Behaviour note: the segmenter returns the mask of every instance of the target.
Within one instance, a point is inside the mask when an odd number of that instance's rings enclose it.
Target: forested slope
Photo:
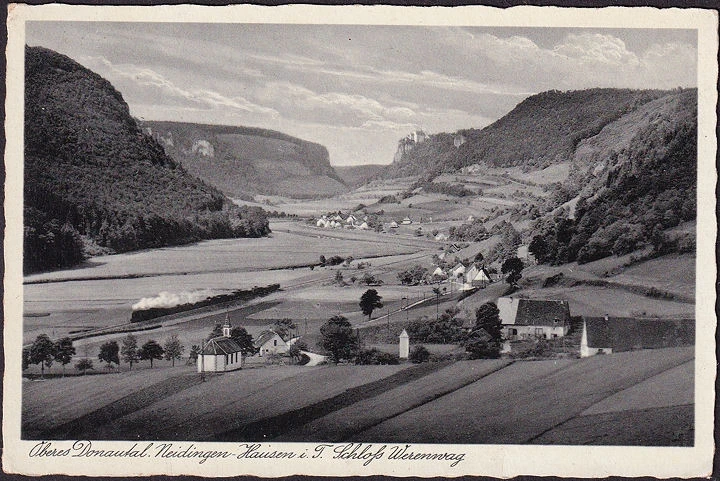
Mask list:
[[[579,144],[573,159],[573,171],[569,180],[563,187],[567,197],[580,196],[572,219],[563,212],[557,212],[537,221],[534,227],[535,236],[531,247],[539,261],[557,263],[574,261],[585,262],[615,254],[621,255],[650,244],[657,253],[694,251],[695,235],[674,238],[667,233],[679,224],[696,219],[697,159],[697,90],[691,89],[667,95],[646,105],[608,125],[599,134]]]
[[[106,80],[67,57],[41,47],[26,47],[25,120],[24,218],[25,232],[24,265],[26,272],[73,265],[82,259],[87,248],[116,252],[175,244],[208,238],[263,235],[269,232],[267,220],[260,209],[239,209],[231,205],[221,192],[189,174],[166,154],[155,140],[142,132],[132,117],[122,95]]]
[[[467,129],[456,132],[465,136],[465,143],[456,148],[453,142],[454,135],[446,133],[431,135],[428,141],[418,144],[386,169],[381,175],[386,178],[410,175],[420,175],[430,172],[453,171],[463,167],[478,163],[502,167],[518,166],[530,168],[542,168],[557,162],[570,160],[579,141],[596,135],[606,125],[652,100],[669,93],[664,91],[613,89],[592,89],[568,92],[550,91],[528,97],[505,116],[483,129]]]

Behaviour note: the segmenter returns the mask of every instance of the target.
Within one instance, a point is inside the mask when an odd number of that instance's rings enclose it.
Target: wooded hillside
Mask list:
[[[652,100],[668,94],[664,91],[613,89],[592,89],[571,92],[549,91],[528,97],[505,116],[483,129],[469,129],[456,132],[465,136],[465,143],[456,148],[453,142],[454,134],[443,133],[431,135],[428,141],[418,144],[386,169],[381,176],[386,178],[453,171],[479,162],[496,167],[520,166],[530,168],[542,168],[557,162],[570,160],[579,142],[599,133],[603,127]]]
[[[239,236],[259,236],[270,232],[263,210],[235,207],[216,189],[189,174],[184,168],[167,156],[159,144],[140,130],[121,94],[106,80],[67,57],[41,47],[26,47],[24,213],[25,236],[24,265],[26,272],[69,266],[81,260],[87,251],[116,252],[183,243],[202,239]]]

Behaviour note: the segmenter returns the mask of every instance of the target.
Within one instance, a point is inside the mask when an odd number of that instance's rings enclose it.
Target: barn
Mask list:
[[[229,371],[241,368],[244,362],[242,350],[238,343],[230,337],[231,326],[228,317],[222,327],[223,331],[223,336],[216,337],[209,340],[203,347],[198,355],[197,364],[198,372],[220,372]]]
[[[635,350],[695,345],[695,319],[645,319],[604,316],[606,317],[588,317],[583,319],[583,328],[580,351],[581,358],[600,354]]]
[[[288,344],[278,334],[271,330],[264,331],[255,339],[254,344],[258,352],[258,356],[262,356],[270,354],[284,354],[288,352],[289,348]]]
[[[499,316],[503,327],[503,335],[505,339],[511,340],[541,338],[549,339],[566,336],[570,327],[570,313],[568,300],[543,300],[519,299],[508,297],[499,297],[497,305],[500,312]]]

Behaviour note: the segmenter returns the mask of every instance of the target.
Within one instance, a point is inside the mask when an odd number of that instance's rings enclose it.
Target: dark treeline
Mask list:
[[[25,161],[24,184],[25,245],[24,270],[30,272],[74,265],[88,253],[117,252],[185,243],[202,239],[259,236],[269,233],[268,222],[263,209],[250,207],[239,208],[231,204],[219,191],[188,174],[181,166],[168,156],[155,140],[140,131],[120,93],[106,80],[64,56],[43,48],[29,46],[26,50],[25,117]]]

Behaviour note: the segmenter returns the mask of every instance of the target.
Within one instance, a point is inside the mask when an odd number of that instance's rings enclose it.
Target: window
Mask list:
[[[538,336],[542,336],[543,334],[543,328],[535,328],[535,335]]]
[[[275,338],[274,342],[274,346],[277,346],[277,341]]]

